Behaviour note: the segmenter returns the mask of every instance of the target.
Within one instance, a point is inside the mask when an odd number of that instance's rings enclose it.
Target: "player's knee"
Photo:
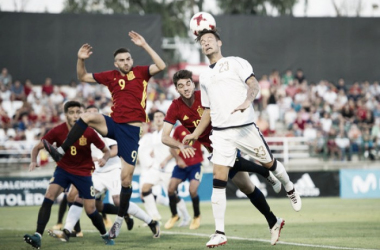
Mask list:
[[[197,196],[198,194],[197,193],[197,189],[193,190],[189,190],[189,191],[191,198],[193,198]]]

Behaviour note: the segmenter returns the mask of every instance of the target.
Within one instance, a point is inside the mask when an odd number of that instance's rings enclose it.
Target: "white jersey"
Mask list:
[[[252,105],[243,112],[237,112],[231,114],[233,110],[243,103],[247,96],[248,85],[246,84],[246,80],[253,75],[253,70],[248,61],[238,57],[223,57],[213,67],[206,70],[200,75],[201,98],[202,104],[205,108],[210,108],[211,121],[214,128],[226,128],[240,126],[253,123],[254,121],[254,111]]]
[[[154,159],[153,163],[152,168],[162,171],[162,172],[171,173],[176,163],[173,157],[169,162],[168,162],[164,168],[161,168],[160,165],[164,160],[166,158],[170,155],[171,155],[169,147],[162,143],[161,139],[162,135],[162,131],[163,129],[159,130],[161,131],[154,131],[152,134],[152,140],[153,152],[154,156],[153,159]]]
[[[105,165],[103,167],[99,167],[99,166],[98,162],[94,162],[95,166],[95,171],[93,172],[102,173],[111,171],[115,169],[121,168],[121,162],[120,158],[116,155],[115,157],[109,158]],[[103,152],[92,144],[91,147],[91,151],[92,157],[95,157],[99,159],[103,157]],[[112,139],[100,136],[104,142],[107,147],[109,147],[113,145],[117,145],[116,141]]]
[[[153,137],[152,133],[147,133],[141,137],[139,141],[138,157],[140,168],[141,166],[141,172],[145,171],[151,167],[153,163],[153,159],[151,156],[153,149],[152,141]]]

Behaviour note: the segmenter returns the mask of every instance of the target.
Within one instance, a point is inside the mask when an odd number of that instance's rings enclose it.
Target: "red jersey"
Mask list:
[[[181,151],[179,152],[179,156],[183,159],[187,166],[189,166],[200,163],[203,161],[203,155],[201,150],[201,146],[200,142],[196,141],[195,141],[192,146],[194,149],[195,147],[195,154],[193,157],[187,158],[184,157]],[[178,126],[177,126],[174,131],[173,138],[177,140],[182,142],[183,138],[188,134],[190,134],[190,132],[182,125]]]
[[[165,119],[165,121],[174,125],[178,119],[182,125],[192,133],[198,125],[204,110],[203,106],[201,104],[201,95],[200,91],[195,91],[193,96],[195,96],[193,105],[190,107],[186,105],[183,101],[181,97],[174,99],[168,110]],[[211,152],[212,151],[211,144],[209,137],[212,128],[211,123],[197,140]]]
[[[63,157],[57,164],[59,168],[60,167],[66,171],[74,175],[83,176],[91,176],[93,170],[95,169],[91,154],[91,146],[92,142],[97,148],[102,149],[105,147],[104,142],[92,128],[88,127],[85,131],[81,138],[73,144]],[[66,123],[62,123],[49,131],[42,139],[46,139],[50,143],[52,144],[56,142],[57,147],[61,146],[67,136],[69,132],[68,128]]]
[[[112,96],[113,102],[111,117],[116,123],[141,122],[147,122],[148,120],[145,110],[147,94],[147,85],[150,78],[149,70],[149,66],[137,66],[132,68],[128,74],[124,76],[117,70],[108,71],[99,73],[94,73],[93,78],[99,83],[107,86]]]

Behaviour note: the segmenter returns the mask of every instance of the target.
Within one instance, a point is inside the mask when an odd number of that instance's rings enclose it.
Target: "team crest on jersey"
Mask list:
[[[189,119],[189,118],[186,114],[183,118],[184,121]]]
[[[181,136],[186,136],[187,135],[186,131],[183,131],[181,134]]]
[[[127,74],[127,78],[129,81],[135,79],[135,75],[134,75],[133,71],[131,71]]]
[[[87,138],[85,138],[82,134],[82,136],[79,140],[79,144],[80,146],[84,146],[87,145]]]
[[[202,117],[204,110],[203,108],[199,106],[197,110],[198,113],[200,117]]]

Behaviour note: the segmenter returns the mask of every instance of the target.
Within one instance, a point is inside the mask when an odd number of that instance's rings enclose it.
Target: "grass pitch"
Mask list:
[[[224,249],[304,249],[308,250],[315,249],[380,249],[380,199],[345,200],[337,198],[303,198],[303,206],[300,212],[294,212],[288,199],[267,199],[275,215],[285,219],[285,225],[281,233],[280,240],[275,247],[270,245],[270,235],[265,219],[251,204],[248,200],[228,200],[226,216],[226,235],[228,239],[227,245],[219,248]],[[84,238],[71,238],[67,244],[50,237],[45,233],[42,240],[42,249],[52,249],[56,250],[79,249],[84,250],[117,249],[206,249],[205,245],[208,240],[208,236],[214,232],[214,224],[210,202],[203,202],[201,206],[202,221],[200,229],[192,230],[185,228],[174,228],[170,230],[165,230],[162,225],[162,234],[160,239],[153,239],[150,230],[142,225],[144,223],[135,218],[135,225],[132,231],[128,231],[124,225],[121,233],[115,241],[115,246],[105,246],[98,233],[84,213],[81,218],[81,223],[84,234]],[[25,250],[33,248],[23,241],[23,235],[27,233],[34,234],[39,207],[1,207],[0,212],[0,249]],[[52,227],[56,223],[58,206],[54,204],[47,228]],[[158,206],[163,218],[162,223],[163,225],[170,216],[168,207]],[[188,209],[192,213],[191,203],[187,203]]]

